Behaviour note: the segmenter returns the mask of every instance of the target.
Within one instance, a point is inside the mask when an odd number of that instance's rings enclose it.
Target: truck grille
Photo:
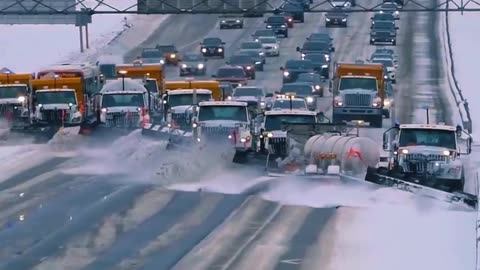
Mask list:
[[[138,113],[126,112],[128,113],[122,112],[115,112],[111,113],[107,113],[106,125],[110,127],[127,128],[135,128],[140,127],[140,117]]]
[[[345,97],[345,105],[348,106],[371,106],[371,96],[367,94],[346,94]]]
[[[412,161],[427,161],[425,162],[434,161],[448,161],[449,157],[449,156],[442,155],[438,154],[431,154],[427,155],[419,154],[406,154],[405,156],[405,160]]]
[[[287,152],[288,145],[287,144],[287,138],[269,138],[269,142],[270,148],[271,153],[278,156],[287,156],[288,153]]]
[[[202,127],[201,130],[202,134],[207,135],[223,135],[227,136],[233,134],[233,131],[236,129],[232,127]]]
[[[183,113],[172,113],[172,121],[175,122],[176,125],[181,126],[186,126],[187,124],[187,114]]]
[[[21,114],[22,109],[21,105],[17,104],[0,104],[0,115],[1,117],[9,115],[13,115],[18,116]]]
[[[69,111],[65,110],[43,110],[41,113],[42,117],[42,121],[44,121],[50,123],[61,123],[66,121],[70,119],[70,115]]]

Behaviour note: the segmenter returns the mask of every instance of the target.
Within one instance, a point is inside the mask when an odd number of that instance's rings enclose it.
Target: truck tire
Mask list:
[[[384,115],[386,119],[389,119],[390,117],[390,111],[388,109],[384,109]]]
[[[247,163],[248,157],[247,158],[248,154],[249,153],[245,152],[236,151],[233,158],[233,163],[236,163],[243,164]]]

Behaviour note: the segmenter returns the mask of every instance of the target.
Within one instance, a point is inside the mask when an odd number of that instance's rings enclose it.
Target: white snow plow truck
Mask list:
[[[175,90],[171,90],[166,93],[163,98],[164,108],[165,113],[166,111],[166,119],[168,126],[172,128],[179,129],[187,131],[191,131],[192,129],[193,105],[194,106],[199,102],[213,100],[212,91],[207,89],[179,89]]]
[[[226,144],[230,144],[234,146],[235,152],[233,162],[238,163],[246,163],[249,152],[254,152],[255,148],[254,137],[254,126],[253,121],[248,109],[248,105],[246,102],[230,101],[205,101],[199,103],[198,114],[193,119],[194,135],[197,141],[209,146],[220,146]]]
[[[449,201],[462,201],[472,206],[476,207],[478,199],[476,195],[464,193],[465,173],[462,157],[471,153],[472,137],[459,126],[454,126],[431,124],[397,124],[384,133],[383,144],[383,149],[391,153],[387,167],[369,168],[365,180],[379,184],[395,187],[414,192],[421,190],[427,190],[431,193],[443,194]]]
[[[141,128],[146,124],[150,123],[150,115],[155,98],[151,95],[149,90],[141,83],[129,78],[122,78],[114,81],[109,81],[101,90],[99,94],[95,95],[95,103],[97,114],[98,128],[119,129],[123,129],[128,130]]]

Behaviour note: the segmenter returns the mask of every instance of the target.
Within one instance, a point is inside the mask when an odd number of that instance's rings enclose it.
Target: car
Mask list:
[[[306,41],[302,46],[301,48],[297,46],[296,50],[301,53],[301,57],[303,57],[308,54],[311,53],[320,54],[324,54],[326,58],[327,57],[328,61],[330,61],[330,44],[326,42],[314,41]]]
[[[226,100],[231,99],[231,98],[234,88],[230,82],[220,82],[220,84],[219,86],[222,92],[223,101],[224,100]]]
[[[250,79],[255,79],[256,76],[255,71],[255,61],[252,57],[243,55],[234,55],[229,58],[229,59],[230,60],[225,63],[229,65],[239,66],[243,67],[247,75]]]
[[[309,60],[287,60],[285,66],[280,67],[280,70],[283,71],[283,83],[288,83],[295,82],[297,79],[299,74],[304,73],[312,73],[314,72],[313,63]]]
[[[280,94],[275,97],[272,102],[266,109],[269,110],[282,110],[286,109],[299,110],[309,110],[306,103],[305,99],[292,96],[292,97],[285,95]]]
[[[299,82],[308,83],[312,84],[317,93],[320,97],[324,97],[324,89],[326,88],[325,84],[328,82],[318,74],[314,73],[302,73],[300,74],[299,74],[297,79],[296,82]],[[328,89],[328,84],[327,87]]]
[[[247,85],[248,81],[248,77],[246,73],[243,68],[244,67],[238,66],[226,65],[224,66],[223,66],[218,69],[216,74],[212,74],[212,77],[216,79],[216,81],[221,82],[219,83],[229,82],[232,86],[234,88],[241,86]]]
[[[288,0],[288,2],[298,5],[302,7],[303,7],[304,12],[305,11],[310,11],[310,4],[314,1],[306,0]]]
[[[324,42],[328,42],[330,45],[330,50],[331,52],[335,52],[335,48],[333,43],[333,39],[330,35],[329,33],[313,33],[308,37],[307,36],[306,40],[311,41]]]
[[[265,54],[262,44],[262,43],[254,41],[249,41],[247,42],[242,42],[240,45],[240,52],[254,52],[258,54],[258,56],[263,57],[262,61],[264,65],[266,63]]]
[[[257,30],[250,36],[252,36],[254,40],[259,38],[260,37],[277,37],[277,36],[273,30],[269,29],[264,29],[266,30]]]
[[[375,63],[379,63],[384,65],[388,73],[388,78],[392,83],[396,83],[396,70],[397,66],[391,58],[374,58],[369,62]]]
[[[286,18],[283,16],[278,15],[274,15],[269,17],[265,20],[266,28],[274,31],[276,35],[281,35],[285,37],[285,38],[288,37],[288,27]]]
[[[399,8],[395,3],[391,2],[386,2],[382,4],[379,9],[379,13],[387,13],[392,14],[395,18],[396,20],[400,19],[400,15]]]
[[[356,5],[354,0],[328,0],[328,1],[332,7],[349,8]]]
[[[265,52],[266,56],[280,56],[280,41],[275,37],[260,37],[256,39],[256,41],[261,43]]]
[[[393,58],[394,62],[398,62],[398,58],[393,49],[385,48],[377,48],[374,52],[373,54],[385,55],[389,55]]]
[[[340,7],[334,7],[333,9],[325,14],[325,27],[329,27],[335,25],[346,27],[347,27],[347,22],[348,14],[342,10],[344,9]]]
[[[394,14],[386,13],[375,13],[374,16],[371,17],[371,23],[373,26],[376,22],[381,21],[387,21],[392,23],[395,24],[395,22],[396,18],[392,15]]]
[[[405,3],[405,0],[383,0],[383,3],[393,3],[397,5],[397,7],[401,9],[401,7],[402,9]]]
[[[249,106],[255,106],[263,108],[261,109],[265,108],[265,100],[266,94],[264,89],[260,87],[254,86],[240,86],[235,89],[234,90],[232,96],[232,100],[236,101],[240,101],[247,102]]]
[[[376,32],[371,32],[370,37],[370,45],[383,44],[390,44],[394,46],[396,45],[396,34],[395,34],[390,31],[374,31]]]
[[[208,57],[217,57],[224,58],[225,54],[225,46],[224,48],[225,43],[220,38],[214,37],[207,37],[209,38],[204,38],[202,42],[200,44],[200,49],[203,56]]]
[[[235,55],[240,55],[247,56],[251,57],[255,62],[255,69],[258,71],[262,71],[264,70],[265,56],[266,55],[259,55],[258,52],[254,51],[240,51]]]
[[[161,53],[159,49],[155,48],[143,48],[142,50],[141,57],[142,63],[157,63],[164,64],[165,62],[165,58],[163,54]]]
[[[316,91],[314,87],[311,83],[299,82],[293,82],[295,83],[291,83],[283,84],[283,85],[280,91],[281,94],[285,94],[292,93],[294,96],[302,98],[306,101],[308,109],[312,110],[316,110],[317,105],[316,98],[316,94],[315,96]]]
[[[207,70],[206,63],[207,59],[204,58],[203,55],[199,54],[195,54],[189,53],[191,54],[184,54],[180,68],[179,74],[180,76],[201,75],[206,75],[206,68]]]
[[[304,23],[304,7],[301,5],[294,3],[284,2],[281,6],[279,10],[279,13],[286,13],[291,14],[295,23],[295,21],[299,22]]]
[[[244,19],[241,17],[233,15],[224,15],[219,17],[220,20],[219,25],[220,29],[243,29],[244,25]]]
[[[165,56],[164,57],[164,60],[166,64],[178,65],[180,58],[178,51],[175,45],[170,44],[164,45],[157,44],[155,48],[159,50],[161,55]]]
[[[314,72],[324,78],[328,79],[330,76],[329,77],[330,71],[330,64],[328,59],[325,54],[318,54],[314,53],[312,54],[308,54],[303,57],[302,56],[302,60],[309,60],[311,61],[313,66]]]
[[[393,55],[386,53],[375,53],[371,55],[370,60],[374,59],[375,58],[386,58],[391,59],[394,63],[396,66],[398,63],[398,62],[397,58]]]

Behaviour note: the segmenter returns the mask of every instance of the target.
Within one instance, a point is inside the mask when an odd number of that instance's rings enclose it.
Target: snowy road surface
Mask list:
[[[262,174],[254,168],[238,167],[213,158],[196,160],[187,154],[175,158],[186,163],[183,178],[163,180],[156,172],[163,157],[162,145],[151,146],[136,133],[125,137],[102,149],[82,146],[72,152],[47,151],[50,146],[10,152],[14,160],[0,167],[0,269],[129,269],[324,269],[333,270],[354,269],[434,269],[438,270],[475,269],[475,212],[385,188],[338,182],[308,182],[297,179],[280,179],[258,178]],[[431,108],[431,119],[452,124],[445,73],[442,68],[437,16],[433,13],[402,14],[397,51],[400,59],[396,91],[396,118],[403,123],[424,121],[424,114],[418,111],[426,102]],[[169,17],[141,46],[148,47],[160,43],[174,43],[184,52],[199,50],[198,43],[205,36],[219,36],[227,43],[226,54],[232,54],[243,40],[250,40],[254,30],[264,28],[263,18],[248,18],[243,30],[218,30],[216,17],[209,15]],[[272,92],[281,85],[280,67],[289,59],[298,59],[295,49],[309,33],[324,29],[322,14],[306,14],[305,24],[295,24],[288,39],[282,40],[280,57],[267,59],[266,71],[257,73],[257,80],[251,84],[263,85]],[[374,49],[368,42],[370,14],[353,13],[347,29],[328,29],[334,35],[336,50],[333,61],[351,61],[368,58]],[[377,140],[381,139],[382,129],[369,129],[365,134]],[[210,74],[224,62],[212,59],[206,66]],[[138,55],[141,47],[125,53],[129,62]],[[329,97],[319,103],[319,109],[329,112]],[[171,67],[167,72],[167,78],[177,77],[178,69]],[[389,128],[391,120],[384,120],[384,126]]]

